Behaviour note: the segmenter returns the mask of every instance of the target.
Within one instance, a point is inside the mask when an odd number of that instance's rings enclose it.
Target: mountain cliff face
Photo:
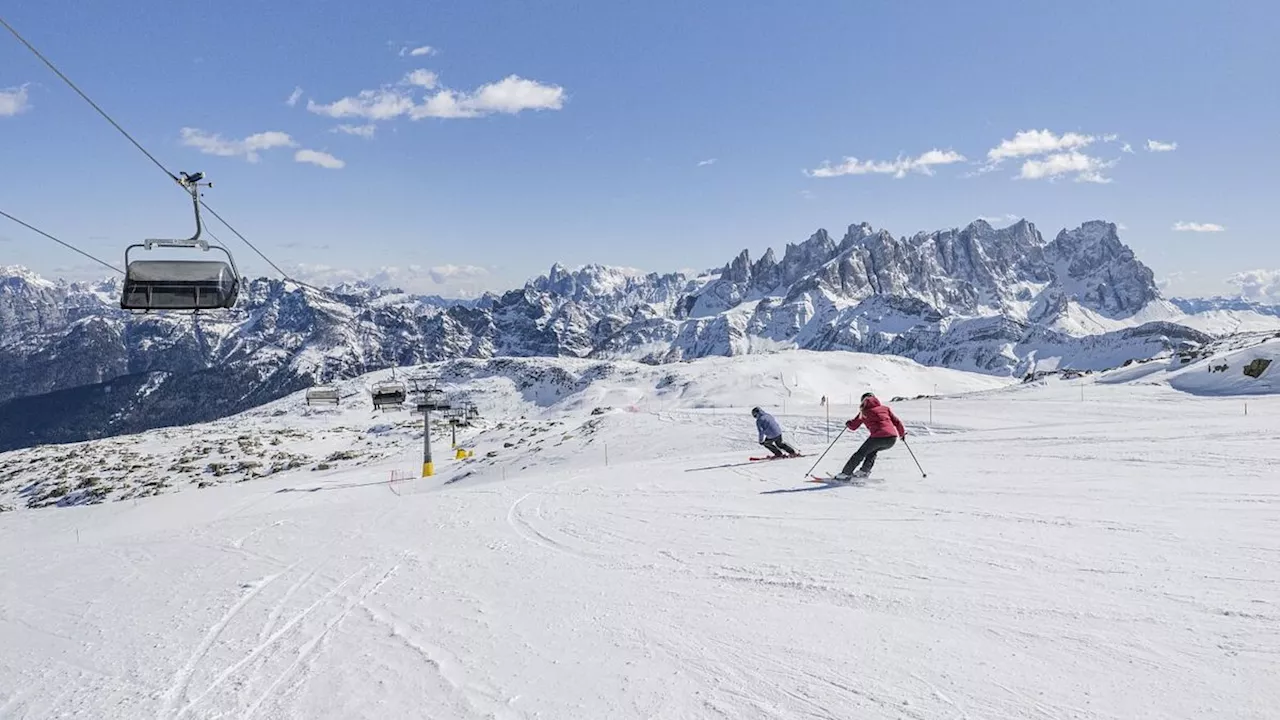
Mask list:
[[[383,368],[459,358],[510,356],[564,356],[635,359],[655,363],[792,348],[890,353],[937,365],[1004,375],[1055,367],[1100,368],[1209,340],[1208,336],[1171,322],[1184,313],[1160,297],[1151,272],[1119,238],[1114,224],[1092,221],[1047,240],[1026,220],[999,230],[980,220],[966,227],[898,238],[864,223],[850,226],[839,242],[821,229],[804,242],[786,245],[780,260],[771,248],[755,261],[746,249],[721,269],[691,277],[679,273],[638,275],[595,264],[572,271],[561,266],[515,290],[465,302],[415,296],[362,284],[346,284],[320,292],[276,280],[253,280],[236,311],[202,316],[133,316],[117,309],[118,281],[89,284],[48,281],[20,268],[0,268],[0,450],[47,442],[72,441],[223,417],[317,383]]]

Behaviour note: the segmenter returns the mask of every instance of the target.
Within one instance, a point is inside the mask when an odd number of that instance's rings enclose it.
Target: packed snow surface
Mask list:
[[[893,403],[927,479],[901,444],[882,454],[872,482],[835,487],[804,480],[845,415],[809,401],[771,407],[805,458],[754,464],[755,430],[746,410],[657,403],[592,413],[584,407],[528,409],[526,441],[499,450],[522,460],[503,466],[441,459],[441,476],[388,483],[388,469],[417,469],[415,440],[374,464],[319,474],[301,469],[243,482],[90,506],[6,512],[0,521],[0,718],[177,718],[1268,718],[1280,707],[1280,397],[1222,398],[1195,397],[1163,384],[1048,380],[955,396]],[[818,470],[833,473],[866,434],[842,436]],[[517,427],[477,429],[469,444]],[[844,391],[858,394],[864,386],[850,377]]]
[[[1178,357],[1162,358],[1139,363],[1102,374],[1098,381],[1104,383],[1127,383],[1164,384],[1189,394],[1205,396],[1238,396],[1271,395],[1280,393],[1280,340],[1269,338],[1262,339],[1241,335],[1218,342],[1203,351],[1198,358]]]
[[[785,413],[789,408],[818,407],[827,394],[835,412],[850,413],[863,390],[908,396],[969,392],[1009,386],[1013,380],[921,365],[904,357],[789,350],[785,353],[710,359],[659,366],[623,361],[598,361],[563,358],[507,358],[450,361],[420,368],[380,371],[337,384],[340,404],[307,406],[303,391],[240,414],[212,422],[70,444],[39,446],[0,454],[0,508],[74,505],[146,497],[188,488],[247,481],[302,469],[321,478],[354,467],[376,466],[391,471],[405,446],[421,444],[422,417],[403,411],[371,411],[370,388],[389,381],[412,385],[410,377],[434,370],[452,399],[474,403],[483,417],[460,430],[460,438],[481,458],[464,466],[441,466],[446,473],[473,473],[511,464],[518,469],[533,461],[525,451],[545,439],[538,434],[555,429],[568,438],[556,440],[566,456],[589,439],[595,423],[590,411],[621,408],[640,412],[695,408],[746,409],[757,404]],[[437,412],[432,427],[437,448],[452,436],[446,421]]]

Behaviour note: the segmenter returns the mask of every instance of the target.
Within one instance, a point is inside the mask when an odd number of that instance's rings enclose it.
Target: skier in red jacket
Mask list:
[[[864,393],[861,398],[861,408],[858,416],[846,422],[846,428],[851,431],[855,431],[865,423],[870,436],[848,460],[840,473],[834,476],[835,480],[846,481],[852,478],[867,478],[875,463],[878,452],[891,448],[899,437],[903,437],[907,434],[904,425],[888,406],[884,405],[871,393]],[[859,462],[863,466],[858,470]]]

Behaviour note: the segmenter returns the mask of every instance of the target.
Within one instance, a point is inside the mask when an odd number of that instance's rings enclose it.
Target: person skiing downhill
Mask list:
[[[873,394],[868,392],[861,396],[860,412],[858,416],[846,422],[846,428],[851,431],[855,431],[865,423],[870,436],[846,462],[841,472],[833,478],[840,481],[846,481],[852,478],[864,478],[869,476],[879,452],[891,448],[900,436],[905,438],[906,432],[904,425],[888,406],[881,403]],[[860,462],[862,467],[858,469]]]
[[[800,454],[792,447],[782,440],[782,430],[775,417],[755,406],[750,412],[755,419],[759,437],[758,442],[772,452],[774,458],[781,457],[785,454],[791,457],[796,457]]]

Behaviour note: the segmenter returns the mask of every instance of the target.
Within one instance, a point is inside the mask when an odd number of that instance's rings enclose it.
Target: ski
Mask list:
[[[821,483],[831,485],[845,485],[860,484],[861,478],[853,478],[843,481],[831,477],[811,476],[806,482],[817,483]]]
[[[842,485],[865,486],[868,484],[879,484],[884,482],[883,478],[875,477],[853,477],[847,480],[838,480],[832,477],[811,476],[805,482],[828,484],[826,485]]]
[[[790,459],[805,457],[802,453],[792,456],[785,455],[781,456],[771,456],[749,457],[749,461],[755,462],[758,461],[766,461]]]

